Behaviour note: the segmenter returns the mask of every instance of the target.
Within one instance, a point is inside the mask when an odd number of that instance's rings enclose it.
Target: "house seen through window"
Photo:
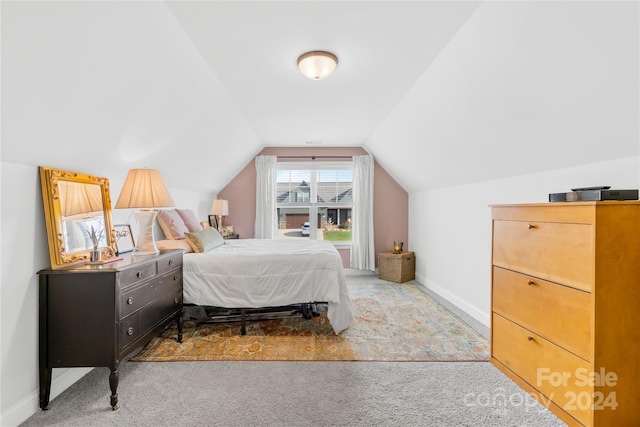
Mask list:
[[[352,188],[353,174],[351,162],[315,162],[311,163],[279,163],[277,177],[277,214],[279,222],[278,239],[310,239],[327,240],[335,242],[351,242],[352,216]]]

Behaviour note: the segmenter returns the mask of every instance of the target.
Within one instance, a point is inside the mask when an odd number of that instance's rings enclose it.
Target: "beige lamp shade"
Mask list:
[[[211,212],[212,215],[227,216],[229,213],[228,204],[228,200],[217,199],[215,200],[214,200],[212,205]]]
[[[156,245],[153,229],[157,212],[149,209],[151,208],[176,206],[159,171],[152,169],[131,169],[128,173],[116,204],[115,208],[141,208],[142,210],[134,213],[138,227],[138,238],[133,252],[133,256],[153,256],[160,253]]]
[[[116,209],[125,208],[150,208],[176,206],[159,171],[152,169],[131,169],[128,173],[121,191],[115,206]]]
[[[332,53],[324,51],[311,51],[300,56],[297,61],[301,73],[308,78],[314,80],[321,80],[330,76],[336,68],[338,61],[337,57]]]

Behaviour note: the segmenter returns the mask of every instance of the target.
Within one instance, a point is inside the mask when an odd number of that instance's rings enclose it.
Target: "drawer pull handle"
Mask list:
[[[169,267],[170,266],[173,264],[173,260],[169,260],[168,263]]]
[[[532,342],[536,342],[535,341],[534,337],[530,336],[527,337],[528,341]]]
[[[133,298],[131,297],[130,296],[127,300],[127,304],[130,305],[134,304],[133,303]]]
[[[534,224],[528,224],[528,229],[534,229],[538,227]]]
[[[138,271],[136,274],[137,279],[138,278],[141,278],[143,274],[141,273],[143,272]]]
[[[174,301],[175,304],[178,304],[179,302],[179,298],[175,298]]]
[[[526,283],[530,286],[535,285],[535,282],[531,280],[530,280]]]
[[[174,275],[173,280],[176,281],[177,281],[178,277],[177,279],[177,276]]]
[[[131,336],[131,334],[132,336],[134,331],[132,327],[129,327],[127,331],[127,335]]]

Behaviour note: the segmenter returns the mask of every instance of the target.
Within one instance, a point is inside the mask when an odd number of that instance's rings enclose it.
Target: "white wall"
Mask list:
[[[124,179],[129,168],[144,167],[159,169],[172,187],[204,192],[215,192],[235,176],[236,168],[254,156],[261,144],[248,123],[216,76],[162,1],[63,1],[25,2],[1,2],[2,74],[2,161],[35,166],[40,165],[69,169]]]
[[[567,192],[570,188],[601,185],[609,185],[616,189],[638,189],[640,185],[640,156],[503,179],[410,194],[409,209],[410,250],[416,253],[416,277],[418,281],[455,304],[484,324],[489,325],[490,301],[491,222],[491,205],[510,203],[543,203],[548,201],[548,193]]]
[[[38,343],[38,271],[50,265],[38,167],[2,162],[0,170],[1,195],[0,218],[1,251],[0,282],[0,311],[1,315],[0,334],[1,369],[0,374],[0,425],[5,426],[17,425],[39,410]],[[206,220],[214,195],[170,189],[177,207],[193,209],[201,220]],[[88,372],[89,368],[53,369],[52,399]],[[115,223],[135,223],[133,217],[129,218],[130,210],[114,210],[112,217]],[[123,182],[110,181],[112,204],[117,200]],[[105,374],[105,390],[108,390],[108,378]]]
[[[37,168],[4,163],[0,172],[2,201],[0,214],[1,252],[0,299],[2,319],[0,330],[1,372],[1,425],[12,425],[21,420],[23,415],[34,411],[35,407],[28,402],[32,396],[34,404],[37,397],[38,373],[38,281],[36,272],[49,264],[45,223],[44,223],[42,198],[39,192],[39,178]],[[12,422],[10,418],[10,408],[23,405],[30,406]]]
[[[403,99],[364,144],[378,162],[410,193],[581,165],[638,155],[639,119],[639,3],[606,1],[484,1]]]
[[[160,169],[178,206],[192,208],[205,221],[214,195],[206,192],[222,187],[235,171],[212,167],[211,161],[221,146],[234,146],[225,159],[233,165],[255,154],[257,138],[216,77],[162,2],[2,2],[2,144],[1,183],[0,364],[0,426],[16,425],[38,410],[38,285],[37,271],[49,265],[47,239],[37,165],[42,165],[104,176],[110,179],[112,203],[116,201],[128,168],[147,167]],[[88,369],[55,369],[52,387],[52,397],[77,380]],[[134,222],[127,211],[113,211],[114,223]],[[193,169],[206,172],[206,179],[193,179]],[[185,140],[193,143],[199,150],[185,149]]]

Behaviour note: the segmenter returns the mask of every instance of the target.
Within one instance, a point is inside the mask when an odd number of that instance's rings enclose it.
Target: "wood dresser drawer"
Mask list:
[[[143,331],[140,325],[141,312],[136,312],[123,320],[119,327],[119,332],[121,345],[122,349],[127,349],[134,342],[141,337]]]
[[[586,292],[493,266],[493,288],[492,299],[493,311],[501,315],[574,353],[584,359],[590,362],[591,332],[592,295]]]
[[[498,266],[555,282],[560,283],[590,292],[592,288],[594,279],[594,239],[593,226],[586,224],[493,220],[493,264]]]
[[[182,266],[183,255],[179,253],[174,255],[158,260],[157,266],[158,270],[158,274],[161,274],[179,267]]]
[[[157,274],[157,264],[153,262],[149,263],[138,265],[134,268],[128,269],[121,273],[120,282],[121,290],[127,287],[151,278]]]
[[[591,396],[593,389],[582,379],[582,375],[592,372],[591,364],[524,328],[494,313],[493,317],[492,344],[492,352],[493,356],[525,381],[541,392],[546,398],[551,400],[584,425],[590,425],[590,408],[575,403],[578,396]]]
[[[174,317],[177,312],[181,310],[182,304],[182,289],[175,289],[174,291],[164,294],[152,304],[148,304],[140,310],[130,315],[123,320],[119,327],[119,331],[123,353],[127,353],[133,344],[145,334],[159,325],[166,322],[167,318]]]
[[[121,296],[121,318],[125,317],[154,301],[166,293],[179,288],[182,276],[181,270],[175,270],[166,274],[157,276],[151,280],[134,287],[126,288],[126,292],[123,292]]]

